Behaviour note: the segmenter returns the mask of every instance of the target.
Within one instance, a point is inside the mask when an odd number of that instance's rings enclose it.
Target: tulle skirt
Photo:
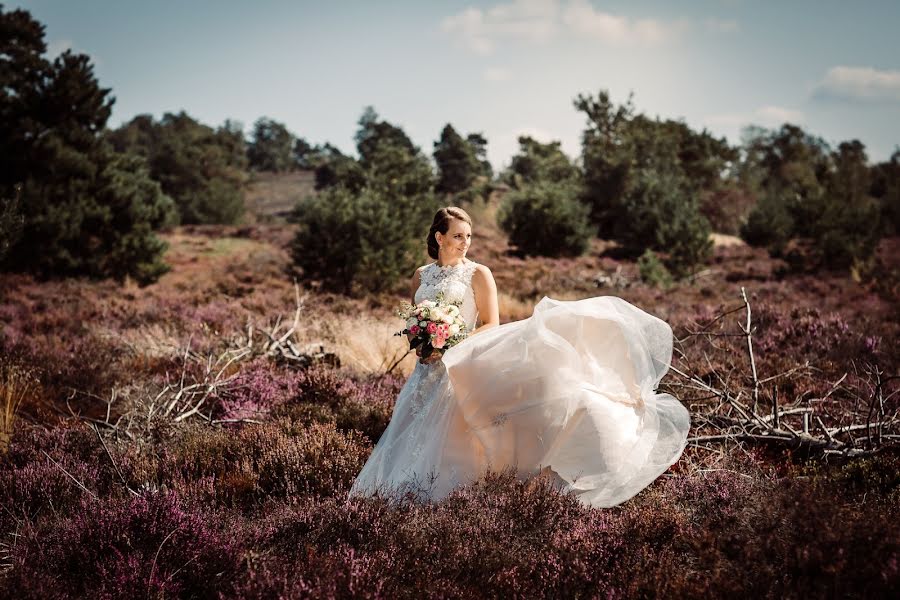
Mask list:
[[[424,493],[435,500],[490,469],[511,468],[524,475],[534,475],[547,466],[561,489],[576,495],[581,502],[592,507],[611,507],[633,497],[677,461],[685,447],[690,421],[687,409],[672,395],[655,391],[670,365],[673,346],[672,330],[666,323],[618,297],[606,296],[574,301],[560,301],[544,297],[529,318],[486,330],[448,350],[436,365],[419,365],[400,394],[391,422],[351,490],[351,494],[429,481]]]

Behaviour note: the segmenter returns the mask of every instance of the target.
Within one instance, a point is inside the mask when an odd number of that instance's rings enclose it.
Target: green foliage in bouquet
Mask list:
[[[41,276],[83,275],[121,279],[130,275],[142,283],[150,283],[169,268],[161,260],[165,245],[153,231],[174,221],[174,206],[140,161],[118,155],[100,135],[109,117],[114,99],[109,96],[110,89],[100,88],[88,56],[65,51],[51,62],[45,58],[44,27],[23,10],[5,12],[0,6],[0,27],[6,34],[0,38],[0,56],[4,57],[0,80],[4,93],[0,95],[0,198],[21,197],[14,215],[8,218],[20,234],[3,259],[3,269],[33,272]]]
[[[577,200],[577,189],[573,183],[540,182],[509,193],[504,199],[498,218],[501,227],[508,233],[510,242],[525,254],[552,256],[575,256],[583,254],[588,248],[593,235],[593,229],[588,220],[588,209]]]
[[[406,321],[406,328],[395,334],[399,336],[406,335],[414,336],[410,339],[410,349],[414,350],[421,347],[420,353],[422,358],[427,359],[436,351],[442,353],[460,342],[467,337],[468,333],[465,321],[461,316],[460,310],[461,302],[445,302],[443,293],[439,292],[435,301],[425,300],[417,304],[402,302],[397,314]]]

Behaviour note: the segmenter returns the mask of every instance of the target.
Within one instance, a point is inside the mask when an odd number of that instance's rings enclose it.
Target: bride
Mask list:
[[[490,470],[513,469],[523,477],[538,475],[550,477],[556,486],[592,507],[611,507],[633,497],[678,460],[685,446],[690,420],[686,409],[674,396],[654,391],[672,361],[673,335],[668,324],[619,298],[608,296],[561,302],[544,296],[528,319],[500,325],[496,285],[489,268],[465,258],[471,242],[471,217],[460,208],[448,207],[437,211],[427,239],[428,253],[436,261],[418,268],[411,279],[411,301],[437,300],[461,302],[460,311],[470,333],[464,341],[442,353],[436,352],[419,361],[397,398],[391,420],[349,492],[353,496],[411,491],[425,498],[439,499]]]

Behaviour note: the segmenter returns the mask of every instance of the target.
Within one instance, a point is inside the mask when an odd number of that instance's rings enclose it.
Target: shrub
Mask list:
[[[815,225],[814,238],[821,265],[828,269],[838,269],[845,270],[856,264],[867,261],[873,256],[881,236],[880,207],[876,202],[864,201],[852,204],[836,198],[829,201],[822,215]]]
[[[588,209],[578,201],[576,189],[571,183],[551,183],[541,182],[510,192],[504,199],[498,220],[509,236],[510,242],[525,254],[552,256],[576,256],[585,253],[594,232],[588,220]]]
[[[667,254],[665,262],[668,269],[678,277],[688,274],[709,257],[712,247],[709,222],[700,214],[696,196],[692,194],[684,179],[673,172],[642,170],[635,177],[635,183],[625,196],[615,229],[615,237],[626,246],[636,250],[650,249]]]
[[[264,418],[297,395],[300,381],[304,378],[303,374],[294,370],[274,368],[266,356],[244,366],[232,385],[218,394],[218,402],[214,409],[217,418],[230,419],[257,419]]]
[[[310,495],[331,496],[347,491],[370,451],[357,432],[342,433],[329,423],[314,423],[307,425],[284,419],[275,422],[245,426],[236,431],[200,428],[183,437],[168,453],[161,468],[161,479],[200,497],[231,505],[248,506],[265,499],[279,499],[291,501]]]
[[[638,260],[638,265],[639,271],[642,281],[652,286],[666,288],[672,285],[673,281],[672,277],[669,271],[652,250],[647,249]]]
[[[781,256],[794,228],[794,221],[783,198],[772,188],[765,191],[749,214],[746,223],[741,227],[740,236],[749,244],[755,246],[764,246],[775,256]]]
[[[241,546],[221,517],[188,507],[172,494],[151,494],[100,503],[85,500],[72,515],[45,527],[27,526],[19,541],[18,560],[14,567],[8,591],[18,598],[55,598],[74,597],[111,598],[132,597],[137,590],[152,597],[185,597],[214,598],[228,594],[241,568]]]
[[[703,192],[699,211],[707,218],[713,231],[731,235],[738,235],[743,225],[747,220],[748,215],[753,206],[754,198],[752,194],[737,187],[726,187],[716,190]]]
[[[24,220],[20,210],[20,186],[15,186],[15,194],[10,196],[10,198],[0,197],[0,263],[9,250],[19,239],[21,235]]]
[[[320,281],[325,289],[349,294],[360,293],[375,293],[396,288],[402,282],[406,282],[418,264],[424,238],[436,205],[431,195],[408,197],[367,187],[357,195],[342,187],[328,188],[318,196],[305,198],[296,208],[291,218],[300,225],[292,243],[294,263],[302,269],[305,277]]]
[[[358,380],[331,369],[315,367],[303,372],[298,384],[298,394],[291,400],[281,404],[273,412],[273,416],[285,416],[303,422],[315,422],[332,423],[340,430],[355,430],[365,435],[373,444],[377,442],[391,418],[396,397],[405,382],[400,378],[388,375],[368,377]]]
[[[512,158],[510,166],[506,172],[501,175],[501,179],[517,190],[526,186],[541,183],[570,183],[578,181],[582,175],[578,168],[561,149],[561,142],[557,141],[542,143],[528,136],[519,136],[518,141],[520,147],[518,153]]]

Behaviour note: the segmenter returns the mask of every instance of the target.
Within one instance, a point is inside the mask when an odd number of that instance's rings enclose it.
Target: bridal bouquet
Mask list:
[[[406,321],[406,328],[394,335],[402,335],[410,334],[415,337],[409,342],[411,350],[422,346],[421,354],[422,358],[427,358],[436,350],[443,351],[457,344],[465,338],[467,334],[466,324],[460,314],[459,303],[443,303],[443,296],[439,295],[437,301],[425,300],[417,304],[403,302],[398,311],[398,316]]]

